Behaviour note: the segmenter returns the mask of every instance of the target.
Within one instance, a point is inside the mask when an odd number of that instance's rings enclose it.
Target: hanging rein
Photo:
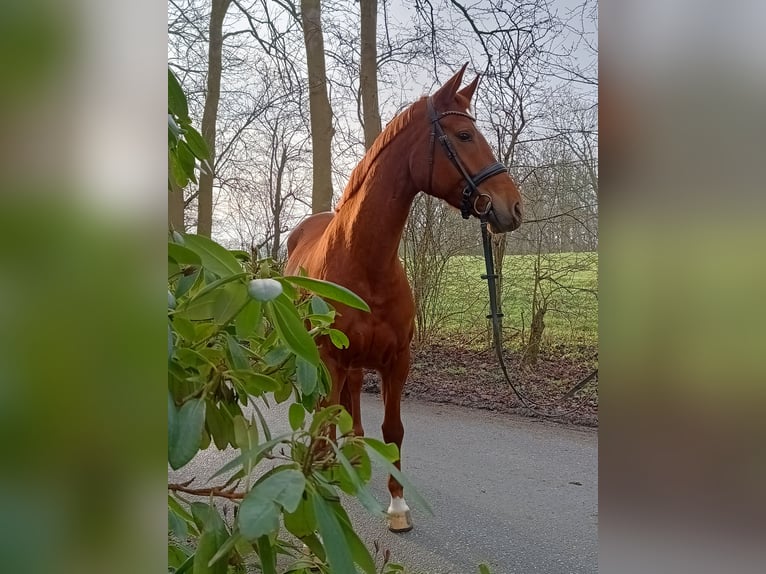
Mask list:
[[[431,152],[429,162],[429,189],[433,172],[434,146],[437,139],[450,161],[461,174],[466,183],[462,193],[461,214],[464,219],[469,219],[472,206],[480,221],[486,273],[480,276],[488,281],[490,313],[487,318],[492,320],[493,341],[496,354],[506,381],[523,406],[542,416],[555,418],[567,415],[578,409],[582,403],[562,413],[546,413],[539,409],[553,407],[555,402],[543,405],[536,403],[525,396],[510,379],[503,355],[500,319],[504,314],[498,312],[496,285],[497,275],[494,270],[494,264],[487,224],[488,216],[492,208],[491,198],[486,194],[481,193],[478,187],[481,183],[494,176],[509,171],[503,164],[496,162],[485,167],[473,176],[469,174],[440,123],[441,118],[451,114],[465,117],[475,122],[475,118],[468,113],[457,111],[436,112],[431,96],[427,100],[427,106],[432,126],[430,141]],[[597,369],[575,385],[558,400],[569,398],[597,375]],[[487,203],[479,210],[479,202],[483,197]]]

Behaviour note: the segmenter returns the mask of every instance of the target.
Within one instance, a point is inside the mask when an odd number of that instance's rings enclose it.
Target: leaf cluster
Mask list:
[[[168,68],[168,118],[169,190],[174,187],[183,188],[190,182],[197,183],[196,172],[202,170],[212,171],[209,164],[210,154],[208,146],[204,138],[193,126],[189,116],[187,99],[179,82],[174,73]]]
[[[169,571],[222,574],[254,567],[265,573],[377,573],[375,561],[356,533],[340,499],[342,492],[357,498],[374,515],[384,517],[383,508],[367,488],[374,461],[410,489],[416,501],[422,500],[394,464],[400,455],[395,445],[353,435],[351,416],[340,406],[320,407],[331,386],[330,374],[318,355],[318,339],[341,348],[349,346],[347,335],[332,327],[337,314],[330,301],[369,312],[367,304],[351,291],[335,284],[300,276],[281,277],[271,259],[253,260],[249,253],[228,250],[207,237],[171,232],[168,244],[168,316],[167,330],[168,396],[168,464],[174,471],[187,466],[201,450],[235,448],[239,454],[200,485],[168,484]],[[169,148],[172,175],[180,186],[195,178],[189,156],[201,160],[208,156],[203,140],[190,124],[185,96],[173,73],[169,72]],[[263,410],[288,401],[290,433],[273,437]],[[236,506],[233,519],[227,518],[217,500]],[[385,557],[382,572],[402,571]]]
[[[352,292],[330,283],[301,277],[277,277],[269,260],[251,261],[246,253],[229,251],[206,237],[173,233],[168,246],[169,279],[168,302],[168,461],[173,470],[187,465],[199,451],[212,445],[221,450],[232,447],[241,453],[211,477],[226,482],[206,489],[192,489],[185,485],[170,485],[169,526],[177,541],[198,537],[196,550],[183,543],[173,543],[169,562],[178,572],[193,566],[195,572],[225,572],[228,563],[237,564],[254,554],[264,572],[276,572],[277,556],[283,553],[294,558],[290,573],[328,567],[335,572],[354,572],[354,562],[366,572],[375,572],[374,561],[351,527],[351,522],[340,503],[339,490],[358,497],[369,510],[383,517],[383,509],[364,486],[371,477],[370,449],[389,466],[399,457],[395,446],[353,437],[351,416],[339,406],[327,407],[308,420],[332,385],[329,373],[319,358],[315,338],[326,337],[337,346],[349,345],[346,336],[331,327],[336,311],[320,296],[302,294],[309,288],[329,299],[365,310],[368,306]],[[262,409],[288,400],[291,434],[273,438]],[[226,524],[215,505],[185,499],[190,493],[224,497],[239,503],[234,524]],[[308,558],[295,543],[280,538],[281,525],[311,550]],[[259,464],[266,460],[279,463],[266,472]],[[330,438],[336,425],[342,434],[339,443]]]

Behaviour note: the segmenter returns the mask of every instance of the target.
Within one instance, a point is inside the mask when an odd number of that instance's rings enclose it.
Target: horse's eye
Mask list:
[[[472,135],[470,132],[466,131],[462,131],[458,133],[458,138],[462,141],[466,142],[472,140]]]

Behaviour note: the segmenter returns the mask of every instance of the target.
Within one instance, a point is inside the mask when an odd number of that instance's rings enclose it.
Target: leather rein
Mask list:
[[[504,165],[498,162],[490,164],[471,177],[461,161],[455,149],[440,123],[441,119],[448,115],[457,115],[465,117],[475,122],[475,118],[466,112],[456,111],[436,112],[431,96],[427,98],[428,112],[432,126],[430,148],[429,191],[432,183],[434,151],[435,140],[438,140],[450,161],[460,173],[466,183],[462,193],[461,214],[464,219],[470,219],[471,207],[480,221],[486,273],[480,277],[488,281],[490,312],[487,316],[492,322],[494,348],[506,381],[523,406],[544,417],[555,418],[561,417],[576,411],[582,404],[584,400],[571,409],[561,413],[546,413],[539,409],[553,407],[556,402],[570,397],[598,375],[598,368],[576,384],[557,401],[547,404],[541,405],[527,398],[510,379],[504,359],[502,344],[502,333],[500,320],[504,315],[498,311],[496,283],[498,276],[495,272],[488,228],[488,216],[492,208],[491,198],[480,191],[478,187],[481,183],[494,176],[508,171]],[[478,200],[483,197],[487,200],[483,209],[478,208]]]

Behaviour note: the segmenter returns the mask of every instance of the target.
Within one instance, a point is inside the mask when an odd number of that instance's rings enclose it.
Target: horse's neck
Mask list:
[[[337,240],[355,261],[386,273],[386,263],[393,263],[398,256],[399,244],[412,203],[418,191],[411,179],[408,169],[402,165],[402,157],[386,150],[371,164],[359,189],[341,205],[335,218]]]

